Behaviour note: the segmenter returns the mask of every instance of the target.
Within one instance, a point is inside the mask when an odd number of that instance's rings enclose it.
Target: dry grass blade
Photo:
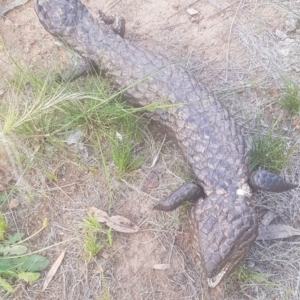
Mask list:
[[[165,270],[170,268],[170,264],[155,264],[153,267],[153,269],[160,270]]]
[[[159,157],[160,153],[165,141],[166,137],[166,135],[165,135],[161,144],[158,150],[157,151],[157,152],[154,158],[153,159],[152,163],[150,167],[151,168],[153,168],[155,165]]]
[[[275,225],[261,226],[259,228],[259,234],[257,238],[257,240],[268,240],[279,239],[288,238],[294,236],[299,236],[300,234],[300,230],[297,229],[287,225],[281,224],[277,224],[279,225]]]
[[[46,291],[45,290],[48,286],[53,277],[56,273],[64,258],[66,250],[64,250],[57,259],[52,266],[49,271],[44,282],[43,286],[42,291]]]
[[[266,226],[270,225],[273,220],[277,217],[276,213],[272,212],[273,211],[268,211],[263,217],[261,221],[262,225]]]

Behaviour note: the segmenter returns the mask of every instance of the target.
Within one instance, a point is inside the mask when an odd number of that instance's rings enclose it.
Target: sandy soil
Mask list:
[[[149,130],[150,140],[145,139],[144,148],[145,161],[140,169],[127,175],[123,181],[112,177],[108,187],[99,163],[90,163],[99,171],[91,172],[79,167],[80,158],[75,152],[61,162],[54,157],[50,164],[41,166],[48,172],[55,172],[58,181],[50,182],[37,178],[34,170],[28,171],[25,178],[34,189],[32,202],[18,194],[20,205],[15,209],[6,208],[5,216],[10,222],[11,227],[20,229],[30,235],[38,229],[47,216],[51,225],[30,244],[34,251],[78,236],[78,227],[89,206],[95,206],[107,211],[112,201],[111,213],[125,215],[141,227],[140,232],[132,235],[113,233],[113,249],[106,249],[109,253],[108,257],[101,254],[88,264],[83,261],[81,256],[82,246],[80,242],[67,242],[44,252],[53,263],[63,249],[67,248],[65,260],[45,292],[41,292],[44,277],[30,285],[19,283],[13,294],[0,293],[3,299],[167,299],[202,299],[199,270],[189,244],[188,229],[186,223],[189,214],[183,209],[167,214],[155,212],[151,209],[153,203],[165,196],[173,189],[184,182],[181,175],[189,172],[170,140],[164,143],[157,165],[151,167],[153,155],[157,152],[163,139],[158,136],[153,137]],[[276,3],[249,1],[217,0],[195,1],[172,0],[160,1],[153,0],[93,1],[84,1],[94,14],[100,9],[109,14],[117,12],[126,18],[126,39],[166,55],[184,65],[213,90],[234,115],[240,125],[248,145],[257,122],[269,126],[274,117],[286,132],[287,143],[293,143],[299,139],[299,132],[293,127],[292,119],[273,101],[278,99],[282,83],[280,77],[281,73],[297,78],[298,28],[290,31],[286,20],[295,16],[290,12],[299,10],[298,2]],[[257,242],[244,264],[247,268],[246,274],[233,274],[226,282],[226,299],[299,299],[300,266],[299,239],[292,239],[268,242]],[[66,63],[67,57],[64,51],[43,28],[38,21],[33,9],[33,0],[13,10],[0,19],[0,56],[1,80],[13,72],[15,68],[10,57],[21,59],[32,68],[37,68],[41,62],[51,70]],[[278,196],[263,194],[255,197],[252,202],[261,217],[269,210],[275,212],[277,222],[300,227],[299,190]],[[298,183],[299,152],[297,148],[289,166],[283,174],[293,181]],[[159,185],[152,190],[145,190],[142,185],[150,171],[155,171],[159,176]],[[0,164],[7,179],[13,171],[6,161]],[[155,264],[171,264],[167,270],[152,269]],[[190,7],[199,12],[192,16],[186,11]]]

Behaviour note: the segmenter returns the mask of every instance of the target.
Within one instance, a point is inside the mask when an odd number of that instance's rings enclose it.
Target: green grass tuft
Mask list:
[[[84,260],[90,260],[91,258],[96,256],[101,250],[104,246],[104,245],[99,242],[98,239],[98,232],[103,229],[102,228],[101,224],[95,219],[90,216],[85,219],[84,220]]]
[[[232,274],[233,277],[237,279],[237,281],[241,284],[246,284],[252,282],[254,282],[270,286],[275,286],[278,284],[267,279],[267,275],[259,273],[252,269],[243,265],[239,265],[241,266],[236,267]]]
[[[89,261],[91,258],[96,256],[102,249],[107,248],[112,248],[113,240],[111,228],[105,230],[100,223],[92,216],[89,216],[84,219],[82,226],[83,228],[83,232],[84,254],[84,260]]]
[[[138,120],[133,120],[131,115],[127,115],[122,118],[122,122],[119,126],[119,130],[115,132],[111,132],[110,140],[111,148],[112,159],[114,163],[118,170],[116,176],[121,177],[125,174],[123,173],[136,169],[140,166],[142,162],[142,156],[135,152],[138,141],[140,136]]]
[[[1,211],[0,212],[0,241],[3,240],[4,240],[4,235],[7,228],[7,223],[4,218]]]
[[[287,151],[286,146],[286,142],[282,136],[273,133],[272,126],[265,134],[260,128],[253,138],[252,147],[249,154],[249,167],[250,171],[260,168],[279,173],[283,169],[287,163],[289,158],[292,154],[293,148]]]
[[[284,94],[278,102],[279,106],[280,105],[287,110],[290,114],[299,116],[300,114],[300,89],[299,84],[290,79],[283,78],[285,90],[284,88]]]
[[[134,112],[143,110],[133,108],[127,105],[122,101],[120,92],[113,93],[107,83],[100,77],[90,77],[80,79],[73,83],[67,83],[59,84],[53,80],[53,76],[48,75],[47,71],[37,74],[26,68],[17,68],[15,75],[11,78],[7,79],[4,87],[6,91],[4,100],[0,104],[0,146],[5,144],[9,149],[15,161],[31,168],[41,169],[36,163],[48,161],[52,153],[59,153],[68,157],[68,148],[65,143],[68,136],[79,128],[82,132],[85,145],[92,146],[96,153],[102,153],[98,156],[100,162],[106,167],[108,159],[113,160],[118,170],[118,176],[122,176],[124,172],[134,170],[140,166],[142,158],[134,152],[139,135],[139,116]],[[116,138],[117,131],[123,137],[122,141]],[[109,170],[107,169],[106,177],[109,177]]]

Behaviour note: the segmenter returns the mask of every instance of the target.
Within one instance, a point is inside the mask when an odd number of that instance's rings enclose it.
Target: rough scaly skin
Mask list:
[[[238,196],[236,192],[248,179],[248,172],[245,161],[245,152],[243,139],[233,120],[226,109],[214,96],[209,89],[195,79],[186,69],[174,64],[165,57],[144,49],[134,46],[113,32],[107,25],[99,23],[79,0],[35,0],[35,9],[40,20],[46,30],[84,58],[90,60],[109,76],[113,85],[118,90],[129,86],[124,94],[129,103],[136,106],[143,106],[162,99],[171,104],[185,104],[178,106],[174,106],[166,110],[156,109],[149,114],[153,120],[157,121],[166,133],[176,141],[187,159],[199,183],[203,187],[206,197],[197,201],[191,212],[190,220],[191,224],[191,232],[203,268],[211,286],[219,280],[212,278],[221,272],[227,274],[244,257],[257,235],[258,222],[253,210],[249,207],[245,196]]]

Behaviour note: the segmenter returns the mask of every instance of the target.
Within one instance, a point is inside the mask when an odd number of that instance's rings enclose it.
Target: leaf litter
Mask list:
[[[94,217],[101,223],[106,223],[107,226],[110,227],[116,231],[126,233],[135,233],[139,231],[139,226],[138,226],[133,222],[129,219],[123,216],[117,215],[109,217],[107,213],[106,212],[94,207],[90,207],[89,209],[89,213]]]

